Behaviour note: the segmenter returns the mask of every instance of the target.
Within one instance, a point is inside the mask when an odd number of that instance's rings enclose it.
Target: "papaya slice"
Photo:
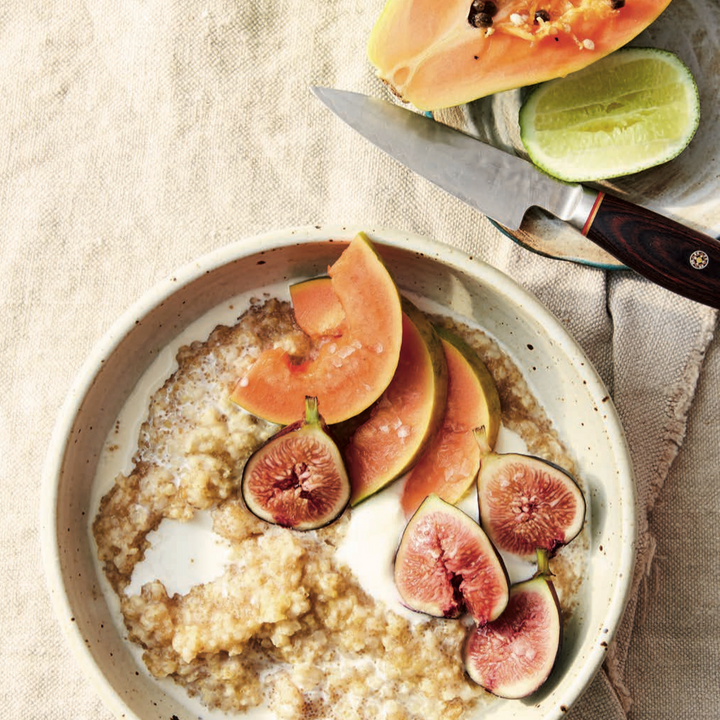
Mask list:
[[[346,327],[343,333],[332,342],[315,343],[308,357],[301,358],[293,357],[282,347],[273,347],[261,353],[244,376],[238,379],[231,394],[233,401],[249,412],[272,422],[287,425],[303,414],[306,396],[317,397],[327,424],[338,423],[359,414],[375,402],[389,385],[398,364],[402,339],[402,314],[400,298],[396,285],[370,240],[364,233],[359,233],[328,270],[333,290],[344,310]]]
[[[441,342],[425,315],[409,301],[403,297],[403,337],[398,366],[392,381],[373,408],[369,417],[353,434],[345,451],[345,460],[352,487],[351,504],[355,505],[381,489],[407,471],[417,460],[440,426],[446,404],[448,377],[447,364]]]
[[[446,406],[448,375],[445,354],[439,337],[425,315],[407,298],[401,297],[403,313],[403,335],[398,365],[393,380],[366,417],[356,419],[344,445],[345,460],[352,487],[351,504],[355,505],[381,489],[404,473],[413,465],[438,429]],[[340,332],[345,320],[344,311],[335,294],[329,277],[319,277],[293,285],[290,289],[296,321],[303,331],[312,337],[334,336]]]
[[[344,309],[332,288],[332,279],[328,276],[321,276],[296,283],[290,286],[291,301],[296,322],[302,331],[311,338],[319,343],[341,336],[346,326]],[[373,406],[371,406],[360,414],[338,423],[333,423],[333,434],[339,447],[344,450],[354,432],[367,418]]]
[[[379,77],[389,84],[398,96],[422,110],[435,110],[462,104],[498,92],[530,85],[563,76],[587,66],[629,42],[656,19],[669,4],[669,0],[497,0],[388,0],[369,37],[368,56]]]
[[[345,324],[345,312],[332,287],[332,279],[328,276],[322,276],[291,285],[290,290],[291,300],[296,321],[299,327],[309,336],[315,338],[330,336],[337,337],[342,335]]]
[[[471,347],[461,339],[443,328],[436,328],[441,339],[448,367],[448,380],[447,401],[441,427],[406,478],[401,497],[401,505],[406,516],[413,514],[427,496],[434,493],[447,502],[457,503],[473,483],[479,471],[481,453],[473,431],[478,427],[485,426],[487,442],[493,447],[496,443],[501,423],[500,402],[496,386],[487,368]]]

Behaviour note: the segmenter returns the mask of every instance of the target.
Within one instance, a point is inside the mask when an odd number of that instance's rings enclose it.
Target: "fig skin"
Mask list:
[[[477,624],[483,624],[498,617],[508,602],[508,577],[503,561],[480,526],[460,509],[432,493],[427,497],[407,524],[395,557],[394,576],[397,589],[404,604],[412,610],[436,617],[455,618],[467,611]]]
[[[538,571],[531,579],[511,587],[507,607],[498,619],[483,626],[471,629],[467,636],[463,654],[466,672],[472,680],[496,696],[511,699],[524,698],[536,692],[548,679],[557,659],[562,643],[562,613],[557,594],[551,579],[547,551],[541,550],[538,554]]]
[[[266,522],[302,531],[318,529],[331,523],[341,515],[349,503],[351,489],[349,479],[340,453],[319,411],[317,397],[307,397],[305,417],[287,426],[266,441],[248,460],[244,468],[241,486],[242,496],[249,511]]]
[[[568,472],[554,464],[537,457],[515,453],[499,454],[490,450],[485,439],[484,429],[480,428],[474,432],[482,454],[480,471],[477,478],[478,503],[481,524],[499,551],[527,561],[534,561],[537,549],[545,549],[551,558],[558,549],[572,541],[581,531],[585,521],[586,505],[583,494],[575,480]]]

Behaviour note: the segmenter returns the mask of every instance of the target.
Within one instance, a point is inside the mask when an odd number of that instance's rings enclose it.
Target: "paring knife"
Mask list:
[[[321,87],[311,87],[314,94],[339,117],[371,142],[407,167],[509,229],[518,229],[527,210],[534,206],[541,207],[580,230],[587,237],[630,268],[659,285],[678,294],[715,308],[720,307],[720,242],[670,219],[603,192],[559,181],[542,172],[530,163],[417,113],[390,102],[356,93]]]

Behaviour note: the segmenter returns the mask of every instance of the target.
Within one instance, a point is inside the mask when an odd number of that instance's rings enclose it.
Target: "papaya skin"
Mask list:
[[[308,357],[301,359],[291,357],[283,348],[276,347],[263,351],[250,367],[245,375],[237,380],[231,395],[232,400],[252,414],[277,424],[288,425],[303,413],[306,395],[317,397],[327,424],[338,423],[359,414],[372,405],[389,385],[398,363],[402,338],[402,313],[400,296],[393,279],[367,235],[359,233],[328,270],[335,292],[345,312],[347,329],[335,342],[323,342],[315,347]]]
[[[530,39],[515,34],[509,16],[513,13],[522,13],[526,6],[519,2],[497,2],[498,8],[491,31],[474,27],[467,21],[471,3],[466,0],[388,0],[371,33],[368,44],[368,57],[377,74],[404,101],[426,112],[459,105],[499,92],[535,84],[566,75],[583,68],[626,44],[646,28],[665,10],[671,0],[627,0],[623,7],[614,10],[609,0],[582,0],[582,8],[564,23],[560,22],[555,34],[540,35],[549,30],[540,24],[527,26]],[[567,23],[570,33],[562,28]]]

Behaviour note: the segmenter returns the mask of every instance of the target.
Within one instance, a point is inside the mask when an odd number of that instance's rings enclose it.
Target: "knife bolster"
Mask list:
[[[572,210],[566,215],[559,215],[572,226],[581,231],[583,235],[586,235],[596,215],[603,198],[604,193],[589,189],[581,185],[576,185],[573,191]]]
[[[591,226],[595,219],[601,204],[605,196],[604,192],[600,191],[595,196],[590,210],[583,224],[581,231],[584,236],[587,236]]]

